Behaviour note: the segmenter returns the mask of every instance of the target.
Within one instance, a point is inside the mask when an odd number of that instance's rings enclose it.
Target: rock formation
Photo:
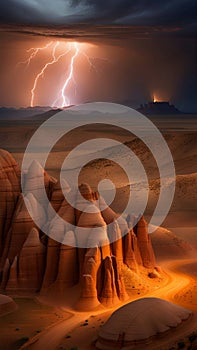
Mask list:
[[[175,106],[171,104],[167,101],[151,101],[149,102],[141,105],[138,109],[138,111],[146,115],[150,115],[155,114],[159,115],[164,114],[179,114],[181,113]]]
[[[76,268],[77,264],[77,254],[76,241],[74,233],[75,232],[69,231],[65,234],[65,237],[60,247],[57,277],[55,283],[56,287],[60,292],[64,292],[66,287],[71,287],[77,283],[78,279],[78,272]]]
[[[13,299],[8,296],[0,294],[0,316],[2,316],[11,312],[15,311],[17,307],[17,306]]]
[[[40,203],[46,208],[45,194],[44,192],[43,183],[43,179],[44,177],[44,182],[45,188],[47,195],[49,195],[51,188],[52,183],[54,183],[54,179],[52,178],[46,173],[38,162],[34,160],[30,165],[26,174],[24,174],[24,192],[25,194],[30,193],[32,193],[38,202]]]
[[[156,266],[155,265],[155,260],[152,247],[151,244],[150,236],[148,235],[147,224],[143,217],[141,217],[137,224],[137,233],[138,245],[140,252],[142,260],[143,266],[149,268]]]
[[[96,349],[102,350],[107,349],[123,349],[127,350],[135,348],[140,344],[140,348],[146,348],[147,343],[159,334],[170,334],[170,332],[176,332],[177,327],[188,320],[192,313],[191,311],[170,302],[157,298],[142,298],[129,303],[115,311],[99,331],[98,340],[96,344]]]
[[[100,296],[100,300],[103,305],[107,307],[112,307],[121,301],[125,301],[128,298],[121,275],[120,269],[118,265],[117,258],[112,256],[108,256],[104,259],[102,268],[103,270],[103,284]]]
[[[6,257],[8,257],[11,263],[15,256],[19,255],[23,245],[30,231],[35,225],[34,220],[33,222],[32,216],[41,226],[46,219],[45,216],[45,212],[40,204],[39,204],[31,193],[28,193],[24,199],[22,194],[19,195],[12,221],[11,225],[5,240],[4,251],[2,257],[2,265],[4,262]],[[32,217],[31,217],[27,208],[31,209]]]
[[[63,193],[62,190],[68,193],[72,190],[71,189],[67,182],[64,180],[63,179],[62,187],[61,189],[61,185],[59,181],[55,182],[54,181],[51,185],[50,202],[50,204],[48,207],[48,218],[52,219],[51,218],[53,217],[53,213],[51,209],[51,205],[55,212],[58,212],[64,199],[65,198]]]
[[[132,270],[137,271],[138,267],[137,259],[136,255],[134,251],[134,246],[133,241],[135,238],[133,231],[134,230],[129,230],[129,232],[123,238],[123,247],[124,255],[123,253],[124,259],[124,263]],[[141,263],[141,260],[140,261]]]
[[[18,257],[16,256],[13,261],[12,265],[10,266],[8,280],[6,285],[5,288],[8,293],[14,293],[18,288]],[[4,279],[4,276],[3,277]]]
[[[87,184],[80,185],[78,191],[71,189],[67,182],[63,182],[63,191],[58,181],[48,175],[37,162],[33,162],[24,176],[24,195],[21,194],[20,183],[20,170],[13,158],[6,151],[0,151],[0,174],[3,184],[1,195],[0,226],[0,232],[2,251],[0,264],[1,288],[7,292],[24,294],[33,293],[40,293],[47,296],[52,290],[57,295],[64,296],[67,289],[77,285],[80,290],[80,296],[76,306],[79,309],[96,308],[102,306],[111,307],[128,298],[122,273],[124,266],[138,274],[140,265],[147,269],[147,275],[154,271],[155,263],[154,254],[147,229],[147,225],[143,217],[136,224],[137,220],[132,214],[128,215],[127,221],[121,217],[105,204],[104,199]],[[69,198],[75,203],[76,210],[71,206]],[[71,197],[65,198],[62,192]],[[43,182],[45,189],[41,189]]]
[[[45,256],[45,246],[41,242],[39,238],[39,233],[37,229],[33,228],[30,232],[23,246],[19,255],[18,262],[18,288],[20,291],[31,292],[35,292],[39,291],[41,287],[44,270]]]
[[[82,272],[82,274],[80,278],[82,287],[81,290],[81,294],[80,299],[77,305],[77,308],[82,310],[93,309],[99,306],[100,304],[98,298],[97,283],[99,283],[97,276],[100,264],[101,264],[101,258],[100,251],[98,247],[94,247],[96,248],[92,248],[88,249],[86,254],[85,255]]]
[[[7,258],[4,264],[4,267],[2,271],[1,289],[4,290],[5,290],[6,286],[8,282],[9,277],[10,265],[9,259]]]
[[[42,293],[46,291],[46,289],[52,285],[55,281],[57,277],[58,273],[59,256],[60,252],[60,243],[54,240],[49,237],[48,239],[47,246],[46,260],[45,267],[45,271],[43,277],[42,289]]]
[[[20,171],[19,167],[14,159],[11,154],[4,150],[0,150],[0,184],[1,182],[0,191],[0,257],[3,251],[5,242],[6,236],[10,227],[11,222],[12,218],[15,208],[18,196],[21,190],[20,183]]]

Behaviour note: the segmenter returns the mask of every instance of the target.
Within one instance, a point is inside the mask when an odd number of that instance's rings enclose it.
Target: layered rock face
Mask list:
[[[0,150],[0,254],[1,256],[4,248],[6,236],[10,227],[12,219],[15,209],[18,197],[21,190],[20,185],[20,170],[16,162],[12,156],[7,152],[3,150]]]
[[[10,154],[1,150],[0,155],[0,175],[4,182],[1,193],[0,232],[2,250],[1,251],[1,288],[10,293],[18,293],[27,295],[29,293],[40,293],[44,295],[49,295],[52,289],[58,295],[64,296],[67,289],[79,285],[80,295],[76,305],[77,309],[93,309],[101,305],[111,307],[120,302],[128,299],[121,268],[125,265],[137,274],[140,265],[148,269],[147,273],[154,269],[155,263],[154,254],[147,228],[147,224],[142,216],[133,229],[131,227],[132,215],[128,216],[127,220],[120,218],[111,208],[107,207],[104,199],[87,184],[82,184],[78,190],[72,190],[66,181],[63,185],[65,191],[71,195],[77,205],[77,209],[73,208],[63,195],[59,182],[47,174],[37,162],[33,162],[24,176],[25,182],[25,194],[21,195],[20,182],[20,170]],[[44,185],[49,202],[47,205],[41,187],[44,176]],[[43,233],[47,227],[48,236]],[[59,221],[58,216],[64,220]]]

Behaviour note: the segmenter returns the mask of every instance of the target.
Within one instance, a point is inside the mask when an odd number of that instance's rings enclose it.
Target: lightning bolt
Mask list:
[[[63,86],[61,96],[62,94],[62,106],[60,107],[63,107],[69,104],[68,103],[66,100],[65,91],[69,83],[72,79],[73,75],[73,70],[74,62],[77,56],[78,56],[79,50],[79,49],[76,43],[74,44],[75,50],[73,57],[72,55],[70,66],[69,73],[67,78]],[[69,103],[70,105],[70,102]]]
[[[67,96],[66,91],[68,87],[70,82],[73,81],[75,85],[75,90],[76,92],[76,87],[77,85],[74,76],[74,64],[76,59],[80,54],[84,56],[88,62],[89,66],[97,72],[98,72],[95,65],[92,63],[89,57],[85,52],[80,49],[80,44],[73,42],[72,45],[74,49],[74,52],[72,56],[71,57],[70,65],[68,75],[55,101],[53,102],[52,107],[56,107],[57,102],[61,99],[62,103],[61,104],[61,108],[66,107],[64,106],[69,106],[71,103],[68,97]]]
[[[56,63],[70,51],[70,49],[69,49],[65,52],[61,54],[56,57],[56,52],[58,45],[59,47],[60,42],[58,41],[57,41],[54,46],[52,52],[52,60],[46,63],[39,73],[37,75],[34,81],[34,83],[33,87],[31,91],[31,101],[30,106],[33,107],[34,105],[35,92],[37,87],[38,82],[40,78],[43,78],[45,72],[48,67],[54,65]]]
[[[98,74],[98,71],[96,67],[92,62],[91,59],[85,52],[81,52],[81,53],[86,59],[91,68],[97,72]]]
[[[17,65],[22,65],[22,64],[26,65],[26,68],[28,68],[31,62],[36,56],[40,51],[45,50],[52,45],[53,42],[52,41],[50,42],[44,46],[42,47],[35,48],[31,48],[25,51],[27,52],[31,52],[32,50],[32,52],[28,58],[26,59],[28,60],[22,61],[17,63]]]
[[[84,51],[89,44],[82,43],[72,42],[63,43],[65,47],[64,52],[57,55],[57,49],[62,51],[62,48],[59,41],[53,42],[52,41],[42,47],[35,48],[31,48],[26,51],[30,53],[30,55],[27,60],[17,63],[20,64],[26,64],[26,68],[30,66],[31,61],[35,58],[39,52],[47,49],[52,45],[51,59],[46,63],[44,65],[35,77],[31,91],[31,97],[30,104],[32,108],[34,105],[35,96],[38,85],[40,79],[44,77],[47,69],[51,66],[59,62],[61,58],[67,56],[67,54],[72,53],[69,56],[69,63],[67,67],[67,62],[66,60],[67,72],[64,74],[65,78],[63,81],[62,86],[57,94],[57,99],[50,105],[53,107],[60,107],[62,108],[71,104],[71,102],[68,96],[68,93],[71,82],[75,85],[75,95],[77,90],[77,86],[76,81],[74,75],[75,70],[75,66],[77,58],[81,56],[85,58],[88,64],[91,69],[98,73],[97,66],[93,63],[93,59],[87,55]]]

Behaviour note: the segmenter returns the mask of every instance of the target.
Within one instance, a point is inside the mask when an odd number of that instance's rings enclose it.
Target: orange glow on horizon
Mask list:
[[[157,96],[159,95],[153,94],[153,102],[156,103],[154,102],[159,102],[164,101],[162,99]]]

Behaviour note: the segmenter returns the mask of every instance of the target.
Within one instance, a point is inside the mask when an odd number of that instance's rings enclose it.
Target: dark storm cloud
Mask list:
[[[68,25],[61,27],[47,26],[35,26],[5,25],[0,27],[0,32],[7,33],[11,33],[20,34],[38,37],[40,36],[43,37],[58,39],[75,40],[84,42],[85,41],[89,42],[107,44],[125,47],[130,44],[128,43],[134,39],[141,39],[169,37],[170,36],[171,38],[179,36],[184,37],[183,32],[180,27],[168,26],[169,27],[161,26],[142,26],[110,25],[77,24],[74,25]],[[190,32],[189,37],[192,36]]]
[[[9,23],[28,24],[35,25],[39,24],[52,25],[63,25],[77,23],[112,24],[141,25],[175,25],[184,27],[193,28],[196,21],[196,0],[167,0],[163,1],[153,0],[99,0],[95,1],[89,0],[8,0],[2,0],[0,3],[0,19],[2,23]]]
[[[135,1],[129,0],[100,0],[96,1],[86,0],[72,0],[71,5],[76,7],[80,4],[88,6],[91,8],[91,15],[90,19],[106,22],[118,23],[122,24],[149,25],[177,24],[190,24],[196,21],[197,9],[196,0],[167,0],[163,1],[153,0],[139,0]]]

